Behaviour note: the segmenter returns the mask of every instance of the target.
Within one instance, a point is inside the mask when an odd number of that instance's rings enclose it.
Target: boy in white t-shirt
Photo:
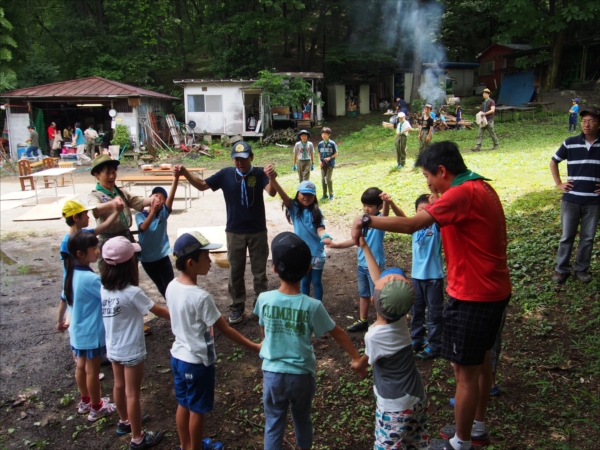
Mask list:
[[[260,351],[262,345],[253,343],[229,326],[216,307],[213,297],[197,285],[197,277],[208,273],[211,264],[209,250],[221,248],[222,244],[212,244],[200,233],[184,233],[175,241],[173,254],[177,269],[182,273],[167,286],[166,299],[170,314],[172,331],[176,338],[171,349],[171,360],[175,391],[178,404],[176,420],[181,449],[190,449],[211,448],[217,450],[223,447],[221,443],[214,443],[209,439],[202,440],[204,428],[204,414],[212,411],[214,404],[215,370],[214,326],[227,338],[256,352]]]
[[[381,271],[364,238],[360,237],[360,245],[368,264],[369,271],[375,285],[372,302],[377,312],[377,319],[365,335],[365,353],[359,361],[352,364],[353,370],[364,371],[368,365],[373,365],[374,390],[376,401],[376,424],[374,449],[379,450],[390,449],[429,448],[429,439],[427,431],[428,413],[427,400],[421,376],[414,362],[411,339],[405,318],[414,301],[414,293],[403,271],[397,267]]]

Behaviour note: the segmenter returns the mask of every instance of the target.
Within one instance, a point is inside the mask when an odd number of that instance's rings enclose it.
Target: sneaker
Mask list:
[[[111,415],[116,411],[116,404],[107,402],[103,399],[103,403],[102,407],[98,410],[96,410],[90,407],[89,414],[87,420],[91,422],[95,422],[101,418]]]
[[[421,352],[417,354],[417,357],[421,359],[422,360],[431,360],[436,358],[440,356],[440,353],[435,353],[435,354],[432,352],[430,347],[428,346]]]
[[[555,271],[553,278],[553,282],[556,284],[564,284],[570,275],[570,273],[568,272],[561,272]]]
[[[480,446],[484,446],[488,445],[490,441],[490,437],[487,431],[480,435],[471,435],[471,441],[473,445]],[[440,436],[445,439],[451,439],[456,433],[456,425],[449,425],[444,427],[440,431]]]
[[[424,337],[422,340],[413,340],[412,343],[413,352],[418,353],[422,350],[427,346],[427,341]]]
[[[130,450],[134,450],[145,449],[153,447],[162,441],[164,434],[162,431],[158,431],[154,432],[150,431],[144,431],[142,441],[138,444],[133,443],[135,442],[130,442],[129,447]]]
[[[472,152],[477,152],[481,151],[481,147],[477,146],[471,149]]]
[[[364,321],[359,319],[351,324],[351,325],[347,326],[347,331],[352,332],[367,330],[369,326],[368,321]]]
[[[126,424],[119,421],[119,422],[116,429],[116,433],[119,435],[124,435],[130,433],[131,433],[131,426],[130,424]],[[142,425],[147,422],[150,418],[151,417],[147,414],[142,414]]]
[[[329,200],[334,200],[334,196],[332,193],[329,197]]]
[[[586,284],[592,281],[592,277],[588,272],[582,271],[575,271],[574,274],[574,278],[580,282]]]
[[[202,442],[202,450],[223,450],[224,448],[223,444],[221,442],[217,441],[213,441],[209,438],[205,438]]]
[[[229,319],[228,319],[230,324],[237,324],[241,322],[243,318],[244,314],[244,310],[235,310],[231,312]]]
[[[403,165],[400,165],[400,164],[396,166],[396,169],[402,169],[403,167]]]
[[[501,391],[498,385],[494,385],[490,390],[490,397],[498,397],[501,395]]]
[[[500,148],[499,145],[494,145],[492,149],[492,150],[496,150]]]
[[[85,403],[81,400],[78,405],[78,413],[81,414],[87,414],[90,412],[91,408],[91,403]],[[110,403],[110,399],[109,397],[105,397],[101,399],[103,400],[102,401],[106,403]]]
[[[453,446],[451,445],[450,440],[451,439],[431,439],[429,449],[432,450],[455,450]],[[474,446],[471,446],[469,450],[474,450]]]
[[[319,199],[322,200],[328,200],[328,197],[325,195],[324,195]]]

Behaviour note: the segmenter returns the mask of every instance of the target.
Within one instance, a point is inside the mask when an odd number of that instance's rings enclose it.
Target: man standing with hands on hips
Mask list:
[[[268,290],[266,269],[269,251],[267,235],[263,190],[273,197],[277,192],[270,184],[269,179],[265,172],[273,170],[270,164],[264,168],[251,166],[254,158],[251,146],[247,142],[239,141],[232,146],[231,157],[235,166],[224,168],[205,180],[192,175],[183,165],[175,165],[173,171],[175,176],[180,175],[184,176],[192,186],[201,191],[209,189],[215,191],[219,189],[223,191],[227,211],[226,234],[228,251],[227,255],[230,266],[230,276],[227,289],[232,300],[229,323],[236,324],[242,321],[245,309],[246,293],[244,276],[246,261],[246,252],[248,251],[254,282],[254,304],[260,294]]]
[[[564,191],[561,204],[561,215],[562,235],[559,246],[557,258],[557,264],[553,280],[556,284],[563,284],[570,275],[571,271],[570,259],[577,230],[580,226],[580,237],[574,269],[574,278],[583,283],[589,283],[593,277],[588,273],[590,263],[593,243],[600,215],[600,108],[592,106],[588,106],[580,110],[582,131],[580,135],[567,138],[550,161],[550,170],[557,188]],[[567,160],[567,182],[562,182],[560,175],[558,165],[562,160]]]

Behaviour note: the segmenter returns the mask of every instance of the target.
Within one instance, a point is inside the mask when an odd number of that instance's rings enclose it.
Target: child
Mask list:
[[[433,129],[434,120],[431,116],[431,112],[432,108],[430,104],[426,104],[424,108],[422,117],[420,121],[418,140],[419,138],[419,153],[426,147],[431,144],[431,140]]]
[[[311,414],[312,399],[315,393],[315,378],[316,360],[311,342],[311,335],[319,337],[328,332],[351,357],[353,362],[357,363],[360,357],[347,335],[328,315],[322,303],[305,295],[300,293],[300,282],[309,270],[312,257],[309,246],[298,236],[290,232],[284,232],[274,238],[271,245],[273,269],[280,279],[280,289],[263,293],[259,296],[254,311],[259,317],[259,323],[265,338],[260,354],[263,361],[262,367],[264,376],[263,398],[266,421],[265,426],[264,449],[278,449],[282,448],[286,422],[287,410],[290,405],[296,434],[296,445],[302,449],[312,449],[313,433]]]
[[[314,147],[312,143],[307,141],[310,136],[310,132],[306,130],[301,130],[296,137],[300,139],[300,142],[297,142],[294,147],[293,166],[294,171],[298,170],[299,180],[301,182],[310,179],[310,171],[314,169]],[[296,167],[296,161],[298,162]]]
[[[145,271],[152,280],[163,297],[165,297],[166,288],[174,278],[173,266],[169,257],[171,251],[167,231],[167,220],[171,213],[178,182],[178,176],[175,176],[168,195],[163,187],[156,187],[151,191],[152,202],[148,211],[137,212],[135,218],[139,232],[138,237],[141,247],[139,259]]]
[[[377,320],[369,329],[365,336],[365,353],[359,361],[352,364],[352,369],[364,371],[368,365],[373,365],[374,390],[376,401],[376,410],[375,449],[412,449],[429,447],[429,439],[427,433],[428,412],[426,395],[420,373],[416,367],[412,354],[410,336],[404,319],[414,300],[414,293],[402,270],[397,268],[387,269],[382,273],[364,238],[361,237],[359,245],[363,249],[375,287],[374,294],[371,300],[377,312]]]
[[[318,145],[318,150],[320,157],[320,163],[322,179],[323,197],[322,195],[321,200],[333,200],[334,196],[332,179],[332,175],[335,164],[335,159],[338,154],[337,144],[332,140],[330,138],[332,132],[330,128],[324,126],[322,129],[321,135],[323,139]],[[329,198],[327,194],[329,189]]]
[[[198,276],[207,274],[211,264],[209,250],[220,248],[223,244],[212,244],[199,233],[184,233],[175,242],[173,255],[180,275],[169,284],[166,293],[166,298],[171,318],[171,327],[176,339],[171,350],[171,362],[174,379],[175,392],[178,403],[176,419],[181,449],[213,449],[217,450],[223,447],[221,443],[210,443],[210,439],[202,440],[204,429],[204,415],[213,410],[214,398],[216,352],[215,354],[213,325],[227,338],[256,352],[260,352],[261,344],[253,343],[229,326],[219,312],[211,295],[196,285]]]
[[[324,291],[322,277],[326,256],[324,245],[330,245],[333,239],[325,230],[324,217],[316,199],[316,185],[309,181],[302,181],[298,187],[296,195],[292,200],[278,183],[274,176],[270,181],[271,185],[277,190],[286,208],[285,214],[289,223],[294,225],[294,232],[304,240],[310,248],[312,257],[310,269],[302,279],[301,290],[303,294],[310,295],[311,282],[314,290],[314,298],[322,302]],[[273,176],[274,172],[270,171],[268,175]]]
[[[460,99],[455,102],[456,110],[455,108],[456,120],[455,130],[462,130],[462,122],[461,124],[462,118],[462,109]]]
[[[109,402],[109,398],[101,398],[101,388],[99,378],[101,359],[106,353],[104,324],[102,318],[102,307],[100,295],[101,284],[99,276],[93,272],[89,265],[97,261],[99,252],[97,236],[85,231],[79,231],[71,237],[68,243],[69,254],[66,265],[67,273],[64,285],[64,294],[71,314],[70,337],[71,347],[77,359],[76,381],[79,388],[81,399],[77,409],[80,414],[89,413],[87,420],[93,422],[103,417],[111,415],[116,409],[115,405]]]
[[[367,263],[362,249],[359,246],[357,254],[358,261],[357,272],[357,279],[359,299],[359,319],[347,326],[346,330],[352,332],[362,331],[368,329],[368,312],[374,284],[369,274]],[[373,187],[368,189],[361,195],[361,201],[363,205],[363,211],[365,215],[379,216],[380,215],[387,216],[389,212],[389,200],[384,202],[383,195],[387,196],[379,188]],[[372,248],[377,262],[381,270],[385,270],[386,259],[383,244],[385,232],[369,228],[367,230],[365,238],[370,248]],[[350,239],[337,244],[332,243],[327,246],[331,248],[348,248],[355,245],[354,240]]]
[[[66,262],[69,256],[68,243],[70,238],[79,231],[83,231],[88,232],[96,236],[104,232],[118,218],[120,210],[124,209],[122,203],[115,203],[115,211],[108,216],[106,220],[102,224],[95,228],[87,228],[89,224],[89,218],[88,211],[96,207],[87,207],[79,202],[73,200],[69,200],[65,202],[62,210],[62,214],[67,224],[70,228],[69,233],[65,235],[60,245],[60,258],[63,263],[63,285],[66,278]],[[68,327],[65,317],[67,307],[66,300],[63,293],[59,304],[58,313],[58,318],[56,330],[63,333]]]
[[[577,115],[578,117],[580,99],[579,98],[575,98],[571,100],[573,104],[569,112],[569,132],[573,131],[574,132],[578,131],[577,130]]]
[[[441,354],[443,325],[442,318],[444,299],[443,291],[444,283],[444,275],[441,254],[441,233],[438,225],[435,223],[412,234],[412,250],[413,254],[411,278],[415,294],[415,301],[411,311],[410,329],[413,349],[419,358],[425,360],[437,358]],[[434,201],[437,196],[424,194],[417,198],[415,205],[416,213],[423,211],[428,205]],[[423,324],[427,307],[427,339],[425,339],[425,329]]]
[[[102,254],[105,262],[101,276],[102,287],[100,293],[102,301],[102,311],[106,337],[107,355],[112,364],[114,379],[113,395],[120,419],[115,432],[121,435],[131,432],[130,450],[150,448],[159,443],[163,437],[163,431],[154,432],[142,430],[142,418],[140,396],[146,353],[144,333],[144,316],[150,312],[169,321],[169,311],[165,308],[154,304],[139,287],[139,272],[135,253],[141,250],[139,244],[133,244],[125,237],[119,236],[110,239],[103,245]]]

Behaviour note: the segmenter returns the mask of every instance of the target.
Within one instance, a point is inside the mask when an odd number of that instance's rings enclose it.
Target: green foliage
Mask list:
[[[117,124],[115,130],[113,138],[111,141],[111,145],[118,145],[122,149],[125,145],[129,143],[130,140],[129,129],[126,125]]]
[[[0,7],[0,30],[3,30],[0,34],[0,61],[4,61],[7,62],[11,61],[13,56],[10,48],[16,48],[17,44],[15,40],[10,36],[7,33],[13,30],[13,27],[11,23],[5,16],[4,8]]]
[[[270,104],[273,106],[292,106],[298,108],[309,99],[313,99],[313,104],[322,104],[321,99],[314,94],[311,89],[310,83],[300,77],[291,77],[283,75],[277,75],[269,71],[260,71],[258,79],[252,84],[252,87],[262,88],[264,93],[269,95]]]
[[[17,88],[17,80],[16,76],[14,72],[0,72],[0,92]]]

